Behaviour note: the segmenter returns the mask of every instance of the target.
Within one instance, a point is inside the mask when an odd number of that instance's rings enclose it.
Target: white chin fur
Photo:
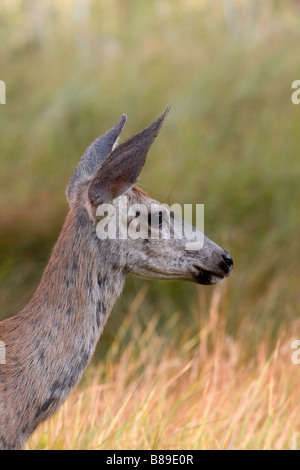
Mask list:
[[[211,284],[216,284],[220,282],[224,279],[223,277],[212,274],[211,277]]]

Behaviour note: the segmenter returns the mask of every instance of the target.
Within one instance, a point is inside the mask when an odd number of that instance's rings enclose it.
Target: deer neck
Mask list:
[[[111,241],[101,241],[97,238],[94,224],[90,219],[84,208],[77,212],[70,211],[68,215],[62,231],[53,251],[52,255],[43,275],[39,286],[32,300],[33,304],[43,305],[50,318],[55,319],[62,327],[66,326],[71,331],[82,331],[82,344],[84,344],[84,335],[89,332],[95,336],[95,341],[97,342],[113,306],[123,287],[125,271],[118,255],[118,247],[112,247]]]
[[[94,225],[83,208],[80,212],[71,212],[68,215],[62,231],[53,251],[52,255],[43,275],[39,286],[28,306],[31,313],[40,318],[42,327],[48,320],[50,329],[56,325],[62,329],[67,328],[69,332],[69,336],[73,336],[73,332],[80,336],[82,346],[86,343],[86,338],[92,335],[97,343],[114,303],[122,290],[124,278],[124,271],[120,263],[116,263],[109,248],[97,238]]]
[[[26,308],[16,316],[2,322],[2,331],[7,348],[7,358],[5,368],[0,371],[6,375],[7,387],[0,392],[1,402],[5,404],[0,412],[0,435],[1,433],[1,416],[11,423],[12,436],[6,435],[8,447],[20,447],[40,422],[53,414],[79,380],[90,359],[115,301],[123,288],[124,270],[116,263],[112,263],[106,246],[97,239],[94,226],[85,210],[79,211],[70,211],[37,290]]]

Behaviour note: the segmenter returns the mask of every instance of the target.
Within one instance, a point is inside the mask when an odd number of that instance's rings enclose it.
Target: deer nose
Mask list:
[[[225,250],[224,253],[223,252],[222,257],[224,261],[224,264],[222,261],[222,266],[227,273],[229,275],[232,270],[233,266],[233,261],[230,255]]]

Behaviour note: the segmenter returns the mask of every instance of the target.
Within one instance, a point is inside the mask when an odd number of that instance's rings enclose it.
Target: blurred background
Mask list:
[[[223,286],[223,310],[228,336],[242,340],[244,355],[250,357],[258,342],[267,337],[269,348],[276,340],[280,329],[291,324],[299,316],[300,244],[300,157],[300,106],[291,104],[292,82],[300,78],[300,5],[297,1],[213,0],[154,0],[150,2],[129,0],[2,0],[0,7],[0,79],[7,83],[6,105],[0,105],[0,160],[1,164],[0,235],[1,250],[0,271],[0,320],[13,315],[25,306],[37,286],[68,209],[65,197],[65,188],[82,153],[92,140],[115,124],[122,113],[128,114],[128,124],[121,138],[128,137],[153,121],[171,104],[171,111],[158,138],[152,147],[139,184],[156,199],[169,203],[205,203],[205,234],[229,251],[236,263],[232,276]],[[157,329],[178,347],[207,321],[208,309],[215,288],[180,282],[152,282],[128,277],[124,292],[116,305],[100,342],[95,360],[102,357],[126,314],[134,310],[133,320],[145,328],[153,314],[159,314]],[[169,323],[176,326],[168,337]]]

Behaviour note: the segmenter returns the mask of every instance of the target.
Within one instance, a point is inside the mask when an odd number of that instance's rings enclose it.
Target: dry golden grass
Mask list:
[[[134,321],[134,316],[145,295],[144,286],[139,292],[115,339],[108,352],[105,362],[89,368],[81,384],[56,415],[37,430],[27,445],[29,449],[199,449],[299,449],[299,427],[300,401],[299,366],[293,364],[291,344],[300,330],[300,323],[295,323],[291,331],[281,331],[275,348],[268,354],[270,344],[265,340],[257,345],[256,354],[246,361],[242,342],[226,335],[224,313],[222,309],[227,284],[216,288],[212,297],[209,322],[200,328],[198,334],[192,338],[183,338],[179,350],[166,342],[165,336],[157,334],[157,318],[153,316],[144,332]],[[119,345],[130,328],[133,338],[117,361]],[[171,330],[176,328],[176,315],[167,326]]]

